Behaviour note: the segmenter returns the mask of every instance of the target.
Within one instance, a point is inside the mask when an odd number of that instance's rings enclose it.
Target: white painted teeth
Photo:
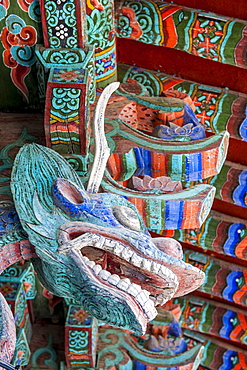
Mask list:
[[[131,263],[138,267],[140,267],[142,262],[143,258],[134,253],[133,254],[130,261]]]
[[[95,266],[95,262],[90,260],[87,262],[87,265],[92,268]]]
[[[154,306],[150,305],[152,304],[147,305],[146,303],[145,308],[145,312],[147,316],[150,321],[154,319],[157,315],[157,311]],[[148,301],[151,302],[153,301]]]
[[[139,293],[142,290],[140,286],[134,283],[132,283],[128,288],[127,292],[134,297],[136,297]]]
[[[151,268],[151,272],[152,272],[157,275],[160,269],[160,267],[161,265],[155,262],[152,262]]]
[[[143,259],[142,260],[141,267],[146,270],[149,271],[151,270],[152,261],[151,260]]]
[[[118,282],[119,284],[120,278],[118,275],[114,274],[112,275],[108,278],[108,282],[113,285],[116,286],[117,286]]]
[[[99,273],[102,269],[102,267],[100,265],[96,264],[93,268],[93,269],[95,273],[95,274],[99,274]]]
[[[127,261],[130,261],[131,258],[134,253],[133,251],[132,251],[128,248],[124,248],[121,254],[121,257]]]
[[[107,281],[108,279],[111,275],[111,273],[106,270],[101,270],[99,273],[99,275],[102,279]]]
[[[105,239],[104,247],[103,249],[107,251],[113,252],[116,246],[117,246],[117,242],[115,242],[109,239]]]
[[[129,278],[125,278],[121,279],[118,275],[109,273],[109,271],[102,269],[102,267],[94,262],[89,260],[86,256],[82,256],[84,262],[93,269],[94,273],[98,275],[102,279],[110,284],[127,293],[134,297],[140,305],[148,318],[148,320],[152,320],[158,314],[154,306],[154,302],[150,298],[150,293],[146,290],[141,288],[141,286],[131,282]]]
[[[109,273],[109,271],[102,269],[102,267],[94,262],[89,260],[86,256],[82,256],[85,263],[92,268],[95,274],[108,283],[129,294],[139,303],[149,320],[154,319],[157,314],[155,307],[155,305],[164,304],[167,300],[171,299],[178,287],[178,281],[177,277],[173,272],[173,271],[157,262],[142,257],[134,252],[133,250],[117,241],[111,240],[95,234],[88,233],[83,235],[85,237],[79,237],[77,241],[70,244],[71,246],[75,245],[75,250],[79,250],[79,244],[82,250],[84,246],[92,246],[106,251],[111,252],[115,255],[120,257],[137,267],[155,274],[166,281],[166,287],[160,295],[150,297],[150,293],[146,290],[141,288],[141,286],[131,282],[130,279],[126,278],[121,279],[118,275]]]
[[[149,299],[149,294],[146,290],[142,290],[136,297],[136,298],[141,305],[144,305]]]
[[[123,278],[125,279],[120,279],[120,280],[117,285],[118,288],[124,291],[127,291],[128,288],[131,283],[129,279],[127,278]]]
[[[124,249],[126,248],[122,245],[121,244],[117,244],[114,249],[114,253],[119,256],[120,256],[120,255],[123,250]]]
[[[102,249],[104,245],[105,241],[105,238],[104,237],[100,237],[96,242],[94,245],[95,248]]]

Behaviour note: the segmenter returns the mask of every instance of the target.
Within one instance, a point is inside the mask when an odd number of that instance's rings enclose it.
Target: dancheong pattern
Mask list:
[[[218,88],[184,80],[164,73],[126,65],[120,64],[118,68],[119,77],[125,82],[132,81],[136,81],[145,86],[150,96],[155,96],[164,95],[171,89],[187,93],[191,98],[195,107],[195,113],[198,119],[204,126],[207,131],[215,133],[226,130],[230,133],[231,137],[245,141],[247,141],[246,108],[247,100],[247,96],[227,89]]]
[[[11,95],[11,100],[15,100],[17,108],[20,101],[23,100],[22,95],[23,94],[27,103],[29,96],[29,89],[33,89],[29,83],[32,83],[35,75],[34,62],[35,64],[35,45],[39,40],[41,32],[40,29],[40,18],[39,5],[37,0],[27,1],[23,0],[15,1],[3,0],[0,4],[0,65],[2,72],[1,76],[3,82],[0,88],[7,87],[2,94],[1,104],[5,109],[13,103],[9,102]],[[34,103],[34,97],[31,96],[32,104]],[[13,96],[17,97],[16,101]]]
[[[76,2],[72,0],[64,1],[66,0],[58,0],[54,1],[50,0],[46,0],[44,4],[46,12],[46,18],[47,30],[49,42],[49,46],[52,48],[74,48],[79,47],[76,16]]]
[[[247,40],[246,33],[246,22],[242,21],[237,21],[224,17],[196,11],[176,5],[155,1],[133,1],[129,0],[124,2],[118,21],[118,35],[121,37],[134,39],[145,43],[179,49],[200,57],[229,64],[246,67],[245,52]]]

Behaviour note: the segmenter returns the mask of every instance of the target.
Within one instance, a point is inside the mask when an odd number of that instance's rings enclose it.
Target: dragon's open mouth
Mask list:
[[[131,301],[134,299],[149,321],[153,319],[157,314],[155,306],[159,304],[163,304],[167,301],[172,298],[178,287],[178,280],[176,275],[168,268],[158,261],[151,258],[138,252],[131,246],[126,241],[120,240],[108,229],[107,236],[93,225],[89,227],[82,223],[78,222],[64,224],[60,229],[59,239],[61,244],[59,251],[64,253],[73,250],[81,251],[77,256],[88,267],[96,279],[105,285],[123,292],[132,297],[127,301]]]

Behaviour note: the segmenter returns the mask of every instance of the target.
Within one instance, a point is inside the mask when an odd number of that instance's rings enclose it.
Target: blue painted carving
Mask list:
[[[182,141],[187,141],[204,139],[206,137],[205,130],[202,124],[198,120],[190,106],[187,104],[185,104],[184,109],[184,113],[183,124],[181,127],[173,123],[169,123],[169,125],[159,125],[154,129],[152,135],[156,136],[165,140]]]

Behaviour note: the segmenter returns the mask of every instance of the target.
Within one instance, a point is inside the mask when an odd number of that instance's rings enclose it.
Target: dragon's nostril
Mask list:
[[[76,204],[81,204],[84,202],[84,198],[83,197],[79,191],[76,187],[72,185],[73,186],[68,186],[68,184],[65,184],[61,190],[63,193],[63,194],[71,203]]]
[[[84,198],[82,194],[80,189],[74,184],[67,180],[65,179],[59,178],[54,182],[53,191],[54,198],[59,197],[62,202],[62,198],[67,201],[77,205],[81,204],[84,202]]]
[[[89,205],[89,199],[87,195],[84,190],[80,188],[76,185],[69,181],[63,178],[57,178],[54,182],[52,188],[52,196],[54,204],[64,212],[71,217],[77,218],[81,216],[82,212],[89,211],[88,207]]]

